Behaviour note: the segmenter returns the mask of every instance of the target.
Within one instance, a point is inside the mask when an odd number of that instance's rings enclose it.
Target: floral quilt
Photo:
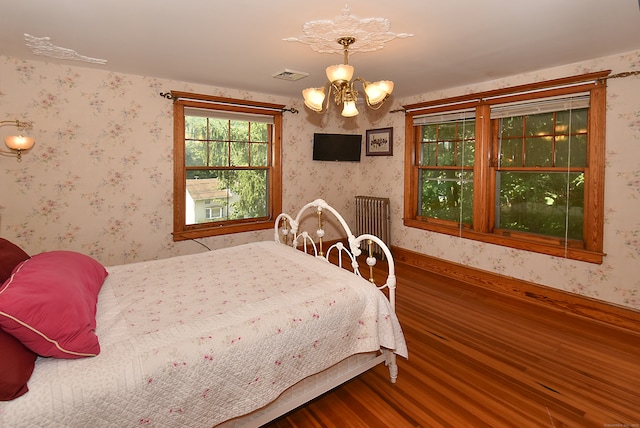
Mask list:
[[[354,354],[387,348],[406,358],[407,350],[401,328],[384,295],[365,279],[284,245],[273,242],[261,242],[192,255],[110,267],[108,277],[99,295],[96,332],[100,341],[101,353],[96,357],[77,360],[39,359],[26,395],[10,402],[0,403],[0,426],[121,426],[169,426],[210,427],[268,404],[287,388],[308,376],[323,370]]]

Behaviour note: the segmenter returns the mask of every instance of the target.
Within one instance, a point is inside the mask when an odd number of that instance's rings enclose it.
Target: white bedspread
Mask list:
[[[39,358],[26,395],[10,402],[0,403],[0,427],[36,426],[59,427],[116,426],[120,427],[151,426],[210,427],[230,418],[247,413],[272,401],[285,389],[306,377],[322,370],[353,354],[387,348],[406,358],[407,352],[400,326],[382,293],[366,280],[281,244],[262,242],[188,256],[112,267],[99,297],[96,331],[103,349],[97,357],[75,360],[64,360]]]

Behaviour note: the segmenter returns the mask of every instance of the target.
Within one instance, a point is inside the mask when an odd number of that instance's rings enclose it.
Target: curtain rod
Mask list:
[[[160,92],[159,95],[167,99],[173,100],[174,102],[180,99],[216,104],[257,107],[265,109],[277,110],[283,112],[290,112],[294,114],[300,113],[295,107],[286,108],[285,105],[256,102],[248,100],[239,100],[230,98],[196,94],[193,93],[174,91],[168,92]]]
[[[633,71],[629,71],[608,75],[603,75],[603,72],[588,73],[582,76],[587,77],[591,77],[591,79],[584,79],[580,81],[583,83],[590,81],[595,82],[599,82],[601,83],[609,79],[622,78],[631,76],[640,75],[640,70],[635,70]],[[432,103],[437,106],[441,105],[434,101],[429,101],[405,106],[392,112],[400,112],[402,111],[406,113],[428,107]],[[450,100],[455,104],[459,99],[472,99],[472,93],[467,95],[458,96],[445,99]],[[556,81],[560,82],[572,78],[561,78],[545,82],[543,83]],[[501,91],[505,88],[494,90],[495,91]],[[539,84],[541,82],[538,82],[533,85]],[[485,99],[493,98],[490,96]],[[520,85],[524,87],[528,85]],[[560,87],[563,85],[559,85],[556,87]],[[489,93],[493,91],[485,91]],[[478,98],[485,98],[478,96]],[[481,92],[476,95],[482,94]]]

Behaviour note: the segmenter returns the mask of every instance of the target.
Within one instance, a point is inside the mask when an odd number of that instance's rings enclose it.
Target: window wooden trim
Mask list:
[[[606,99],[606,78],[611,70],[599,72],[465,95],[404,106],[406,112],[405,123],[404,225],[425,230],[508,247],[593,263],[603,263],[605,137]],[[511,231],[493,230],[495,215],[495,172],[491,167],[493,147],[490,140],[492,135],[490,109],[492,105],[538,98],[571,94],[590,91],[589,139],[585,177],[584,243]],[[417,217],[419,162],[416,143],[419,138],[419,129],[413,123],[413,116],[457,110],[470,106],[476,106],[476,144],[474,178],[473,224],[471,228],[461,226],[456,222],[439,221]]]
[[[174,116],[174,175],[173,204],[174,208],[173,225],[173,240],[177,241],[228,234],[264,230],[273,228],[276,216],[282,211],[282,109],[286,106],[282,105],[180,92],[172,91],[174,102],[173,108]],[[186,225],[185,214],[186,170],[185,163],[184,106],[190,107],[260,114],[273,116],[273,138],[269,148],[270,164],[267,168],[269,177],[268,188],[268,203],[269,211],[267,217],[258,219],[235,220],[222,223],[213,222],[201,224]]]

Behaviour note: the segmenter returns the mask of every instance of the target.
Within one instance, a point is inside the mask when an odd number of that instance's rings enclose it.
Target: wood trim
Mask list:
[[[408,218],[406,213],[402,223],[408,227],[416,228],[432,232],[440,233],[512,248],[522,250],[540,253],[562,258],[568,258],[585,262],[597,264],[603,264],[603,258],[606,254],[603,253],[575,247],[571,245],[560,245],[560,241],[543,240],[533,233],[526,237],[524,233],[519,233],[515,239],[516,234],[512,231],[509,232],[511,236],[502,235],[497,233],[487,233],[477,232],[464,227],[460,228],[458,224],[451,222],[448,224],[443,221],[428,218],[422,219],[416,219]]]
[[[283,123],[282,113],[278,114],[274,114],[274,131],[271,138],[273,138],[269,147],[269,154],[271,158],[269,169],[271,176],[269,180],[269,197],[271,205],[269,212],[274,222],[276,217],[282,212],[283,166],[282,134],[283,128]]]
[[[193,229],[183,228],[183,230],[173,232],[173,241],[179,241],[209,237],[235,233],[251,232],[269,229],[273,229],[275,223],[274,219],[266,220],[257,221],[250,223],[244,223],[228,225],[219,225],[213,224],[209,227],[191,228]]]
[[[405,116],[405,133],[404,186],[404,195],[417,195],[417,170],[415,167],[417,163],[416,158],[416,147],[417,131],[413,124],[412,116]],[[404,197],[404,218],[414,218],[417,214],[417,198]]]
[[[395,261],[407,264],[437,274],[457,280],[498,293],[520,298],[529,302],[547,307],[631,331],[635,333],[640,333],[640,311],[569,292],[499,274],[494,273],[433,257],[392,245],[391,249]]]
[[[588,160],[589,167],[585,172],[585,180],[589,180],[584,202],[585,206],[592,207],[590,211],[592,215],[585,216],[584,223],[585,236],[584,241],[587,249],[602,252],[604,247],[604,202],[605,192],[604,188],[606,149],[606,84],[602,83],[591,91],[590,108],[596,112],[590,115],[589,129]]]
[[[480,105],[476,112],[478,120],[476,120],[476,146],[474,165],[474,174],[473,227],[477,232],[488,233],[491,229],[493,216],[491,215],[493,207],[489,203],[490,199],[489,194],[495,187],[488,186],[487,183],[492,184],[490,164],[487,160],[494,156],[492,152],[490,143],[491,135],[490,123],[481,119],[484,117],[490,117],[490,107],[487,105]]]
[[[207,101],[211,103],[228,104],[240,107],[245,106],[252,106],[264,109],[281,110],[286,106],[281,104],[268,103],[250,100],[239,100],[234,98],[230,98],[210,95],[198,94],[189,92],[175,91],[170,91],[174,102],[179,99],[186,100],[191,100],[196,102],[201,101]]]
[[[174,121],[173,144],[174,147],[173,156],[173,233],[184,229],[185,217],[185,210],[186,200],[182,192],[184,189],[183,184],[186,180],[186,171],[184,167],[185,163],[185,152],[183,144],[177,144],[176,140],[184,141],[185,136],[184,109],[184,105],[180,103],[173,103],[173,110]]]
[[[526,84],[467,94],[448,98],[417,103],[403,106],[404,109],[410,113],[415,114],[414,110],[443,105],[454,105],[473,100],[492,98],[506,95],[510,96],[517,93],[531,92],[546,88],[561,87],[567,85],[574,85],[581,82],[594,81],[598,81],[607,77],[611,73],[611,69],[602,71],[595,72],[549,80]]]

